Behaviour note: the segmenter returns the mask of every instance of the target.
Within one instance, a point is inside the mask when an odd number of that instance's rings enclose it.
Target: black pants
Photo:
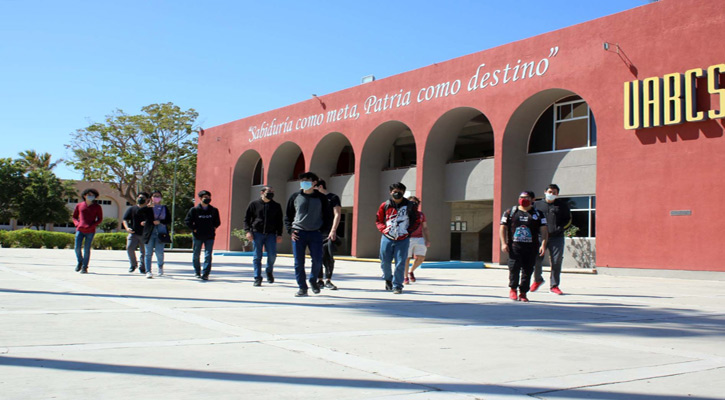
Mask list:
[[[511,249],[509,252],[508,269],[509,267],[509,288],[516,290],[518,287],[521,293],[527,293],[530,288],[530,283],[539,249],[533,246],[531,250]]]
[[[334,255],[336,248],[335,244],[326,237],[323,242],[323,254],[322,261],[324,268],[324,275],[326,280],[331,280],[334,268]],[[323,272],[321,268],[318,278],[319,280],[323,280]]]

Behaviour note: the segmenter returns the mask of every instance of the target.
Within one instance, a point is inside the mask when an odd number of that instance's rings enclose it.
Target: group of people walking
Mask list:
[[[268,284],[274,283],[274,266],[277,254],[277,244],[281,243],[285,229],[291,238],[298,297],[308,296],[310,288],[317,295],[323,288],[338,290],[332,279],[335,261],[334,255],[342,240],[336,233],[341,220],[341,202],[338,196],[327,191],[327,183],[312,172],[304,172],[299,177],[300,189],[288,199],[285,210],[274,199],[274,188],[268,185],[261,188],[259,197],[248,204],[243,223],[247,240],[253,243],[253,259],[254,287],[261,287],[265,276]],[[535,195],[531,190],[520,193],[518,204],[503,212],[500,227],[501,250],[508,255],[510,300],[528,302],[527,292],[536,291],[543,283],[542,262],[547,249],[551,259],[550,292],[563,295],[559,285],[564,246],[564,232],[571,223],[571,213],[567,203],[558,198],[559,186],[552,184],[547,187],[544,199],[534,203]],[[376,227],[381,233],[379,258],[385,290],[401,295],[404,285],[417,281],[413,271],[422,264],[431,241],[425,214],[419,210],[420,200],[414,196],[405,197],[406,186],[398,181],[389,187],[390,198],[379,205],[376,217]],[[167,227],[172,222],[168,208],[163,204],[160,190],[150,194],[143,192],[139,193],[136,204],[128,209],[123,218],[123,226],[128,233],[127,248],[131,274],[137,270],[148,278],[153,278],[152,259],[155,252],[158,277],[164,274],[164,244],[171,241]],[[199,203],[188,211],[184,222],[192,230],[193,242],[192,262],[196,278],[206,281],[210,276],[215,232],[221,223],[218,209],[211,205],[211,193],[205,189],[198,193]],[[103,218],[101,207],[94,201],[99,193],[94,189],[87,189],[82,194],[83,201],[77,205],[73,213],[73,221],[77,228],[75,246],[78,273],[87,273],[92,239],[96,228]],[[305,257],[308,250],[311,260],[311,272],[308,279],[305,267]],[[262,274],[262,260],[265,250],[267,256],[264,278]],[[136,257],[136,246],[140,247],[140,261]],[[202,246],[204,250],[203,265],[201,259]]]

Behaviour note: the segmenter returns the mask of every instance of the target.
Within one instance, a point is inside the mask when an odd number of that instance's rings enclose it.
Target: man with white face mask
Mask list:
[[[292,241],[296,278],[299,290],[294,296],[299,297],[308,296],[308,289],[311,285],[313,293],[320,294],[320,287],[317,282],[317,278],[322,268],[323,242],[322,232],[329,232],[332,224],[332,213],[326,196],[313,188],[318,184],[319,178],[314,172],[306,172],[299,175],[301,189],[289,198],[284,219],[285,225]],[[309,284],[306,279],[305,264],[305,249],[309,249],[312,266]]]
[[[546,216],[549,235],[549,240],[547,243],[547,248],[549,252],[551,269],[550,276],[550,291],[555,294],[562,295],[562,291],[559,289],[561,269],[565,244],[564,232],[571,224],[572,219],[570,209],[566,202],[558,198],[559,192],[559,187],[555,184],[551,184],[547,187],[544,200],[540,200],[535,203],[535,207],[539,210]],[[535,282],[532,285],[530,291],[534,293],[544,282],[542,271],[543,254],[536,259],[534,278]]]

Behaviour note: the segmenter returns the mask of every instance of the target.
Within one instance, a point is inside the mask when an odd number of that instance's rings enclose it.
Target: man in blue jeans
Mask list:
[[[293,194],[288,200],[285,218],[285,225],[291,237],[294,257],[296,279],[300,290],[294,296],[299,297],[308,296],[308,288],[305,269],[305,252],[308,247],[312,263],[311,278],[309,282],[314,294],[320,293],[320,287],[316,281],[322,267],[323,244],[322,232],[330,230],[332,219],[332,213],[326,196],[314,189],[319,180],[318,176],[311,172],[300,173],[300,191]]]
[[[185,224],[192,230],[193,242],[193,265],[195,272],[195,276],[205,281],[209,279],[212,263],[212,254],[215,236],[215,230],[219,227],[221,223],[218,209],[210,205],[211,201],[211,193],[206,190],[202,190],[197,194],[201,201],[198,205],[190,209],[185,218]],[[203,244],[205,252],[203,269],[201,268],[200,259],[201,248]]]
[[[100,193],[95,189],[90,188],[83,191],[81,196],[83,201],[77,204],[71,217],[76,228],[75,239],[75,249],[77,260],[77,264],[75,271],[84,274],[88,272],[88,267],[90,259],[91,246],[96,228],[103,221],[103,214],[101,206],[95,202]]]
[[[263,252],[263,248],[267,250],[267,265],[266,270],[267,282],[271,284],[274,282],[273,270],[277,252],[276,247],[277,243],[281,243],[283,230],[283,215],[281,205],[273,200],[274,196],[274,189],[270,186],[264,186],[260,192],[260,199],[255,200],[250,203],[247,209],[244,220],[244,226],[247,240],[253,242],[254,248],[253,264],[254,268],[254,286],[261,286],[262,280],[261,268]]]
[[[420,223],[417,214],[417,205],[403,197],[407,187],[400,182],[390,185],[390,199],[382,203],[377,211],[376,225],[381,234],[380,251],[381,267],[386,290],[392,290],[394,294],[402,294],[405,270],[405,261],[407,260],[410,234],[415,231]],[[395,267],[394,274],[391,270],[391,263],[395,259]]]

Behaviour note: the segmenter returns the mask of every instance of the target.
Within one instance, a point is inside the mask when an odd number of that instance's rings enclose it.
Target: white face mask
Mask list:
[[[86,200],[90,201],[94,201],[96,197],[92,195],[87,195],[86,198]]]
[[[552,201],[556,199],[557,197],[557,195],[549,193],[545,193],[545,197],[547,201]]]

